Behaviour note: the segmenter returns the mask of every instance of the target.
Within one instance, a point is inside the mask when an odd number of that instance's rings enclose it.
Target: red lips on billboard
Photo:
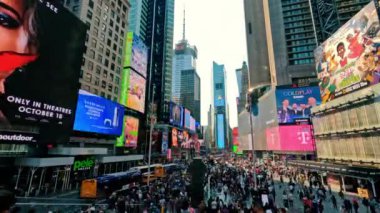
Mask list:
[[[23,54],[12,52],[0,52],[0,72],[10,72],[14,70],[19,67],[21,67],[37,59],[38,55],[28,54]]]

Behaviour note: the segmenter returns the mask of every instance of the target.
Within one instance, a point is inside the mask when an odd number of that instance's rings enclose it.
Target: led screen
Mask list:
[[[379,83],[380,79],[380,40],[379,31],[380,29],[378,16],[373,2],[371,2],[345,24],[334,34],[315,50],[316,69],[320,80],[320,85],[322,101],[324,103],[344,95],[368,86]]]
[[[172,131],[172,138],[171,136],[172,140],[172,146],[174,147],[178,147],[178,130],[175,128],[173,128]]]
[[[196,123],[194,118],[192,117],[190,117],[190,131],[193,131],[193,133],[196,129],[196,124],[195,126]]]
[[[170,105],[170,124],[174,125],[175,126],[182,127],[183,122],[183,108],[181,106],[177,105],[176,104],[171,102]]]
[[[0,130],[0,143],[31,143],[40,142],[59,143],[67,142],[72,130],[79,86],[79,78],[83,52],[85,48],[86,25],[63,7],[58,1],[46,0],[42,1],[32,0],[16,0],[14,1],[1,1],[0,8],[0,38]]]
[[[139,121],[139,119],[130,116],[126,116],[125,119],[125,147],[137,147],[138,139]]]
[[[225,139],[224,135],[225,131],[224,124],[224,115],[222,114],[218,114],[217,117],[217,145],[219,149],[224,149],[225,147]]]
[[[148,52],[148,48],[147,47],[139,37],[135,34],[133,36],[132,52],[131,67],[139,73],[144,77],[148,76],[147,75]]]
[[[168,133],[169,132],[165,131],[163,132],[162,133],[162,139],[161,150],[162,154],[167,154],[168,146]]]
[[[287,151],[314,151],[315,149],[313,136],[311,130],[311,125],[290,125],[288,126],[282,126],[270,128],[266,129],[267,143],[268,150]]]
[[[190,127],[190,120],[191,114],[189,110],[187,109],[183,110],[185,111],[184,122],[184,128],[190,129],[191,125]]]
[[[146,80],[139,75],[135,72],[131,70],[130,73],[129,86],[127,100],[127,104],[126,106],[131,109],[144,113],[145,109],[145,98]]]
[[[119,136],[121,134],[123,125],[124,107],[116,103],[103,98],[84,91],[85,90],[80,90],[78,98],[77,108],[75,118],[74,126],[74,130],[79,131],[90,132],[111,135],[115,135]]]
[[[277,87],[276,91],[276,97],[277,109],[278,123],[283,124],[296,123],[297,121],[308,120],[310,116],[312,107],[319,105],[321,101],[319,88],[317,86],[313,87],[288,88]]]

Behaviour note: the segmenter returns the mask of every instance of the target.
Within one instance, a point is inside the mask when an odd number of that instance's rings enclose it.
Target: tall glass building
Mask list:
[[[180,80],[181,84],[180,92],[181,90],[181,96],[180,101],[181,105],[191,111],[192,116],[194,117],[197,122],[200,122],[201,116],[200,108],[201,106],[201,82],[200,78],[195,69],[191,69],[187,70],[182,70]]]
[[[213,101],[215,121],[215,130],[214,128],[215,134],[216,146],[219,150],[228,147],[228,124],[227,109],[226,85],[226,75],[225,66],[222,64],[218,64],[215,62],[213,62]]]

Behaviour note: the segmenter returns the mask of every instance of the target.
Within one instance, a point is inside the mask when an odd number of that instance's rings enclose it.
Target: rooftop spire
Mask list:
[[[186,24],[186,12],[185,8],[186,9],[184,4],[184,8],[183,21],[183,40],[187,39],[186,38],[185,36]]]

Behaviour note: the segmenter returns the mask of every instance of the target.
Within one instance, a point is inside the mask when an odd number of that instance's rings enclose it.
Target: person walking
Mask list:
[[[331,197],[331,201],[333,205],[334,210],[335,209],[338,209],[337,205],[337,201],[334,195],[332,193]]]
[[[360,212],[358,211],[359,209],[359,204],[357,200],[355,199],[352,200],[354,212],[356,213]]]

